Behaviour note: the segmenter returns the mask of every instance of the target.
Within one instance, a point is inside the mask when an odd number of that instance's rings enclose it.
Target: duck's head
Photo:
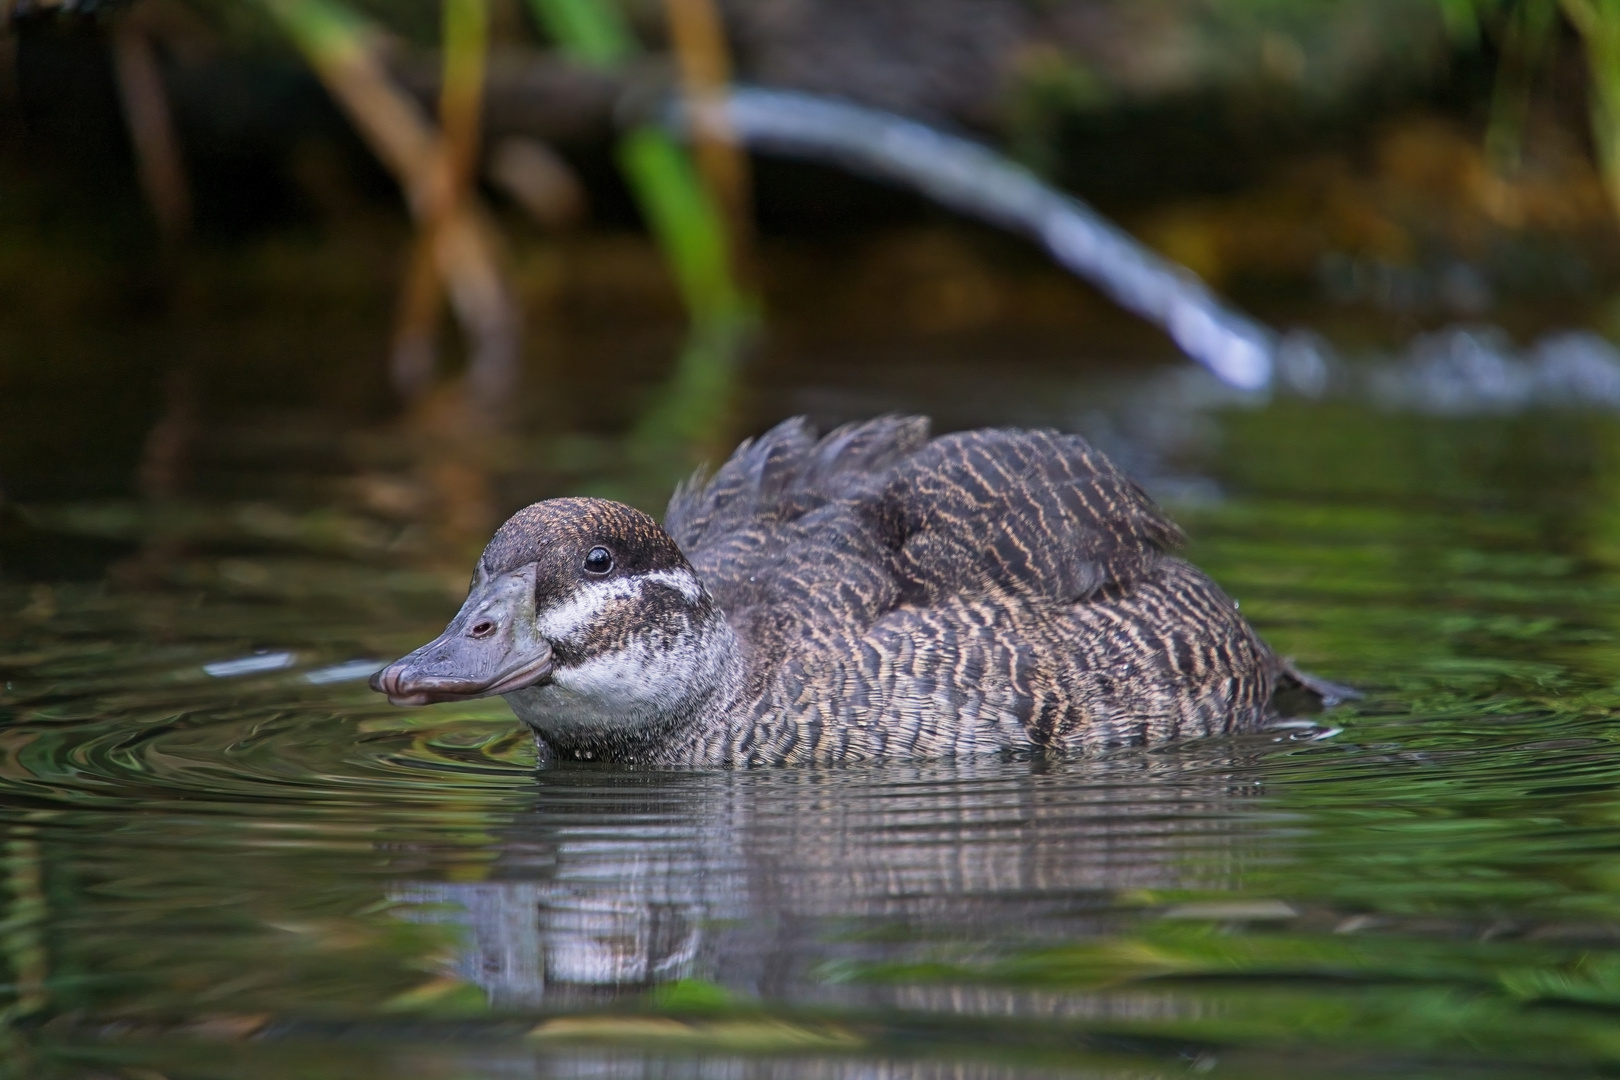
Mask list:
[[[596,730],[644,726],[652,720],[680,715],[696,696],[713,690],[721,650],[731,639],[724,620],[673,539],[650,516],[622,504],[597,499],[567,498],[533,504],[502,525],[480,558],[466,602],[441,635],[374,675],[370,685],[397,705],[421,705],[504,694],[519,716],[544,732],[575,726]]]

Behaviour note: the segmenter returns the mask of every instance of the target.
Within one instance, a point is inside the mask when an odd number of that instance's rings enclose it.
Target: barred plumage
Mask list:
[[[445,635],[384,672],[375,683],[402,704],[503,692],[549,754],[670,765],[841,762],[878,757],[928,758],[995,751],[1085,753],[1109,747],[1252,730],[1266,720],[1278,680],[1293,678],[1207,576],[1172,554],[1183,534],[1143,492],[1082,438],[1048,431],[980,430],[930,439],[924,418],[886,417],[816,436],[806,421],[793,419],[742,445],[719,469],[676,490],[662,530],[635,510],[599,500],[556,500],[531,506],[504,525],[485,552],[469,601]],[[579,569],[586,552],[609,551],[614,570],[605,576]],[[515,688],[502,672],[535,670],[548,668],[536,681]],[[485,642],[525,637],[524,620],[540,628],[534,646]],[[507,598],[529,589],[533,608],[515,609],[497,586]]]

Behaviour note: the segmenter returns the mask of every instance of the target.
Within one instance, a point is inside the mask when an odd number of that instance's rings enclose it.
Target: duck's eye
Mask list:
[[[584,567],[587,572],[597,575],[605,575],[613,569],[614,563],[612,555],[605,547],[598,546],[592,548],[588,553],[584,561]]]

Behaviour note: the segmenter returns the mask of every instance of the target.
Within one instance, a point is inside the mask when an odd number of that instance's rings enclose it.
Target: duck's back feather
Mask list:
[[[928,439],[925,419],[889,417],[839,429],[817,441],[802,421],[789,421],[743,447],[709,479],[695,478],[672,501],[667,524],[749,651],[754,719],[723,737],[738,740],[703,752],[724,759],[838,760],[894,752],[927,755],[1016,746],[1084,748],[1246,728],[1262,713],[1272,685],[1269,654],[1213,582],[1168,553],[1183,537],[1146,494],[1082,439],[1049,431],[981,430]]]
[[[891,416],[839,428],[818,440],[803,419],[790,420],[740,447],[712,477],[696,476],[672,497],[665,524],[726,610],[751,599],[761,578],[771,576],[848,581],[851,559],[863,560],[891,581],[895,600],[923,604],[1000,589],[1038,601],[1069,604],[1108,584],[1127,584],[1153,569],[1163,552],[1181,544],[1181,532],[1138,487],[1079,437],[1040,430],[979,430],[929,440],[926,418]],[[874,595],[864,605],[873,619],[888,609]]]
[[[887,417],[838,429],[818,440],[803,419],[786,421],[752,442],[745,442],[711,478],[695,477],[673,496],[664,525],[683,550],[744,643],[759,657],[845,642],[894,607],[900,596],[895,557],[863,510],[895,464],[927,442],[926,419]]]
[[[980,595],[996,589],[1059,604],[1073,603],[1107,584],[1128,584],[1154,569],[1164,551],[1182,544],[1182,534],[1141,489],[1079,437],[1047,431],[983,430],[943,436],[895,465],[874,506],[891,545],[900,551],[899,571],[924,602],[938,602],[951,595]]]
[[[928,443],[927,418],[887,416],[843,426],[818,439],[804,417],[782,422],[758,438],[743,441],[724,464],[710,476],[702,470],[676,489],[667,508],[664,527],[689,555],[723,543],[728,536],[791,520],[829,502],[854,500],[867,492],[894,465]]]

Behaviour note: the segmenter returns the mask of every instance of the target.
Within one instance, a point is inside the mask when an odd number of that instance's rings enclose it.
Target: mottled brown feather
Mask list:
[[[985,751],[1047,750],[1073,752],[1253,729],[1266,715],[1279,664],[1218,587],[1194,567],[1168,554],[1183,541],[1181,532],[1141,490],[1080,437],[1048,431],[983,430],[928,440],[926,420],[886,416],[816,438],[803,420],[792,420],[743,445],[710,478],[697,477],[675,493],[666,524],[742,641],[746,659],[745,694],[724,717],[691,726],[658,755],[666,762],[843,761],[880,756],[929,757]]]

